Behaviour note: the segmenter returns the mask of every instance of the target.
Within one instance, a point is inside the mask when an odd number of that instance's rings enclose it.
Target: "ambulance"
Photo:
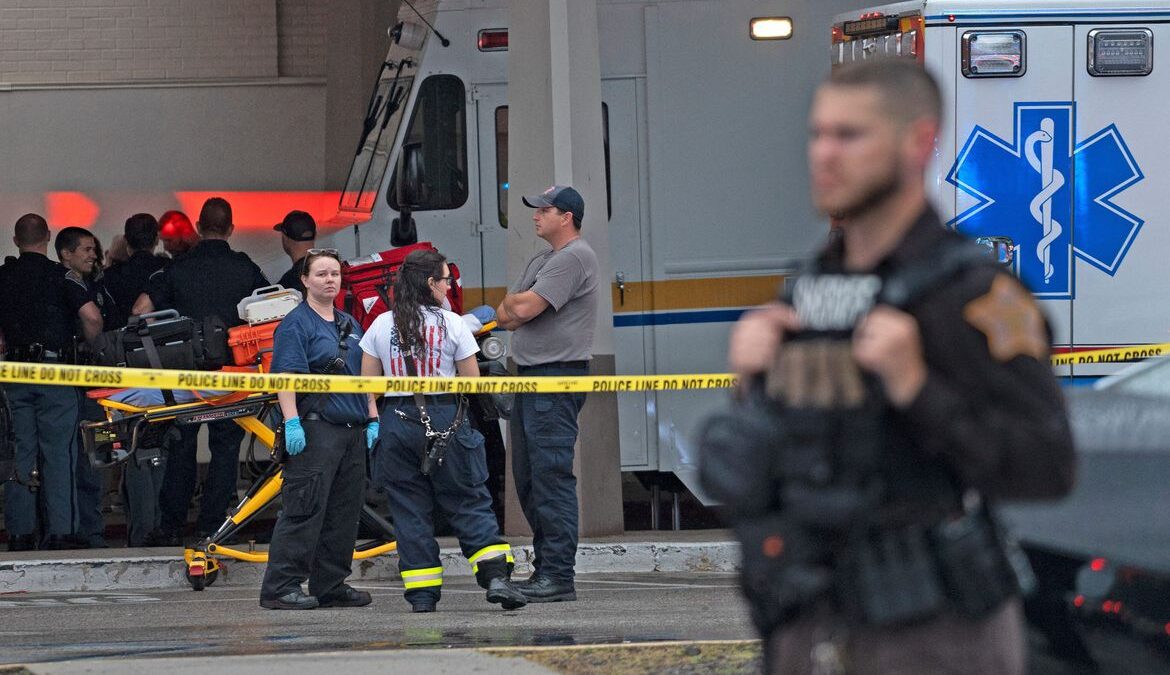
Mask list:
[[[826,30],[836,13],[863,4],[857,0],[597,0],[606,190],[606,202],[587,206],[608,220],[616,373],[633,375],[725,372],[729,327],[744,309],[774,298],[784,274],[824,238],[828,224],[814,212],[809,201],[805,153],[807,108],[814,88],[828,73]],[[508,213],[509,190],[540,191],[547,185],[513,185],[509,182],[507,67],[509,35],[508,0],[443,0],[437,3],[402,3],[385,63],[375,84],[338,217],[321,227],[334,233],[318,240],[356,258],[417,240],[431,242],[461,267],[465,306],[497,305],[510,282],[505,263],[509,228],[531,228],[531,210]],[[693,484],[695,454],[687,438],[704,413],[727,399],[725,390],[618,393],[622,470]]]
[[[1144,346],[1170,341],[1170,268],[1162,254],[1170,248],[1170,229],[1159,211],[1170,191],[1170,168],[1165,154],[1170,145],[1170,133],[1161,112],[1170,95],[1170,61],[1159,64],[1155,45],[1170,45],[1170,6],[1167,2],[968,0],[919,0],[860,9],[837,15],[832,26],[831,62],[837,64],[876,58],[916,59],[932,71],[941,84],[947,114],[927,188],[947,224],[973,237],[1003,238],[1012,242],[1014,270],[1039,298],[1053,327],[1056,353],[1128,347],[1135,357],[1154,353]],[[1076,364],[1059,367],[1059,375],[1082,383],[1117,370],[1116,364]]]

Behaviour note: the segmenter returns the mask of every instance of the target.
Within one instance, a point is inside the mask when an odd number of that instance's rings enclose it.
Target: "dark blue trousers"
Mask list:
[[[66,535],[73,533],[76,519],[74,474],[76,466],[78,415],[77,391],[71,387],[16,383],[4,385],[11,409],[15,438],[15,458],[17,471],[21,480],[27,482],[34,469],[39,469],[45,519],[40,524],[45,534]],[[37,529],[37,495],[24,486],[9,481],[5,486],[5,524],[10,537],[36,534]]]
[[[446,513],[464,554],[475,566],[477,561],[505,557],[511,562],[510,552],[500,535],[486,482],[488,474],[483,436],[465,419],[447,446],[443,463],[425,477],[420,470],[425,442],[424,428],[417,423],[401,419],[395,410],[401,410],[415,420],[419,419],[419,412],[412,396],[407,396],[386,406],[380,417],[381,436],[373,458],[373,479],[375,487],[386,493],[397,537],[400,571],[406,588],[405,597],[411,603],[428,598],[436,602],[441,595],[442,571],[438,545],[434,538],[433,511],[436,505]],[[450,427],[457,406],[446,397],[442,404],[427,396],[427,407],[433,429],[440,431]]]
[[[578,415],[585,401],[585,393],[561,394],[517,394],[510,422],[512,469],[520,504],[533,533],[534,567],[536,572],[558,581],[573,582],[578,540],[579,518],[575,476],[573,472],[574,447],[578,433]],[[548,365],[518,368],[520,376],[583,376],[588,374],[588,364],[582,366]]]

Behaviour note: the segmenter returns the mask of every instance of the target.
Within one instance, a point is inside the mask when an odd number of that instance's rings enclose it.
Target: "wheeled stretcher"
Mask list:
[[[277,400],[275,393],[237,392],[173,392],[174,404],[167,405],[160,390],[143,389],[92,390],[87,394],[101,405],[106,417],[105,421],[83,422],[81,428],[85,451],[95,467],[110,467],[132,459],[139,460],[160,456],[166,434],[174,427],[230,419],[250,433],[272,453],[275,434],[262,420],[267,419]],[[221,565],[219,558],[229,558],[246,562],[267,562],[268,552],[232,548],[223,544],[275,500],[282,486],[282,465],[273,460],[256,480],[215,533],[184,549],[187,580],[197,592],[215,582]],[[361,522],[370,531],[377,533],[375,539],[362,542],[354,550],[354,559],[371,558],[395,550],[396,544],[392,526],[366,503],[361,514]]]

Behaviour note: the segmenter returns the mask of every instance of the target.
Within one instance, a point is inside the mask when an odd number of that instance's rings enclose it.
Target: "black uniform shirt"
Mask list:
[[[301,281],[300,270],[300,260],[293,263],[292,267],[281,277],[278,283],[283,287],[287,289],[294,289],[300,292],[304,299],[306,296],[306,289]]]
[[[1064,495],[1072,486],[1075,464],[1071,433],[1062,395],[1049,362],[1050,331],[1032,295],[1017,278],[993,263],[968,266],[938,282],[903,309],[917,320],[928,376],[916,400],[894,415],[891,434],[904,451],[891,458],[895,481],[908,492],[927,492],[932,482],[942,475],[960,490],[973,487],[992,497],[1040,498]],[[970,245],[969,239],[942,226],[936,214],[929,207],[873,273],[884,280],[913,266],[931,265],[947,247]],[[845,241],[838,239],[819,259],[826,269],[842,268]]]
[[[256,289],[269,285],[261,270],[245,253],[231,250],[226,240],[204,238],[183,258],[174,261],[161,275],[157,284],[151,284],[150,297],[156,309],[176,309],[180,314],[198,320],[217,315],[229,328],[244,323],[238,316],[237,303]]]
[[[117,263],[105,271],[104,281],[107,289],[114,300],[115,312],[111,320],[115,327],[121,327],[126,325],[135,302],[141,294],[148,291],[148,285],[151,275],[165,268],[172,261],[145,251],[136,251],[127,261]]]
[[[70,314],[65,297],[63,267],[40,253],[24,252],[17,259],[9,261],[0,268],[0,321],[11,355],[13,348],[24,347],[37,343],[52,351],[61,351],[71,344],[75,314]]]
[[[122,326],[115,324],[117,313],[115,300],[106,288],[104,277],[87,279],[66,267],[61,266],[64,282],[66,305],[70,313],[72,331],[75,336],[84,339],[80,325],[79,310],[90,302],[94,302],[102,316],[103,324],[102,330],[111,330]]]

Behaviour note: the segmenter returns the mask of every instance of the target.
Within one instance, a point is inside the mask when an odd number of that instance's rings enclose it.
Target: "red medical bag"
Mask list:
[[[401,247],[342,262],[342,280],[341,289],[335,301],[335,306],[351,314],[361,325],[363,330],[368,329],[376,317],[386,311],[391,298],[395,272],[410,253],[417,250],[437,250],[430,242],[420,242],[412,245]],[[462,315],[463,307],[462,287],[457,266],[448,262],[452,281],[448,293],[451,311]]]

